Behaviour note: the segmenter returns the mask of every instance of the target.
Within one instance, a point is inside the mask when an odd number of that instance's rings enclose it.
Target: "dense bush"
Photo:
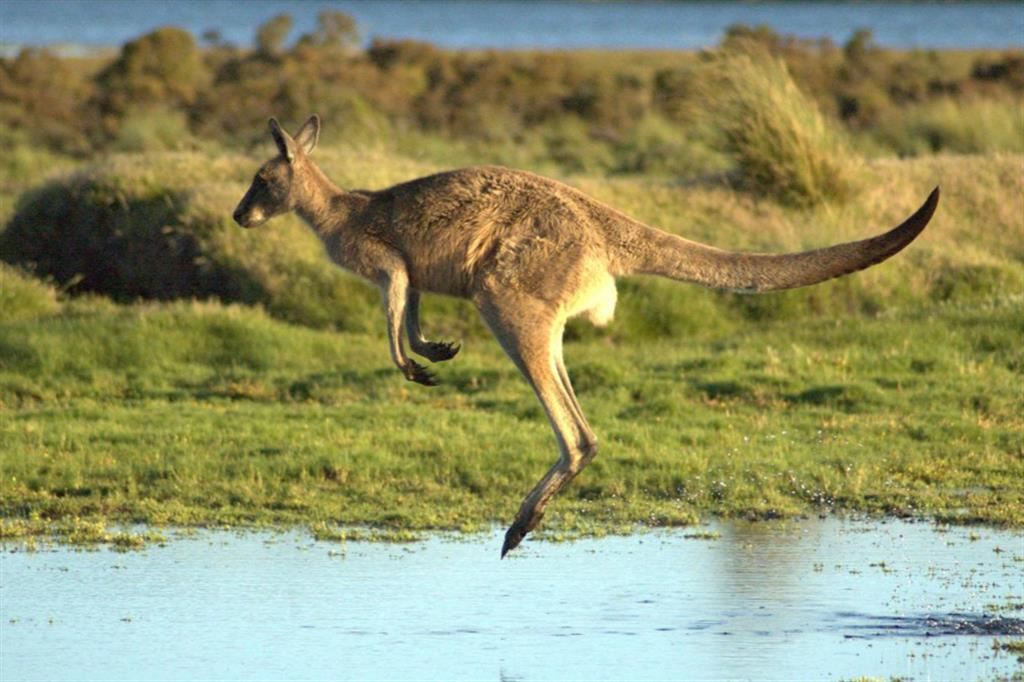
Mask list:
[[[94,84],[81,73],[71,68],[69,61],[58,57],[47,49],[24,49],[14,59],[0,59],[0,125],[11,130],[23,131],[37,143],[67,153],[80,153],[90,148],[89,129],[96,124],[94,118],[87,109],[87,104],[94,91]]]
[[[276,57],[283,52],[286,39],[292,28],[293,20],[289,15],[283,14],[275,17],[259,27],[256,36],[256,50],[258,54],[268,57]]]
[[[96,77],[97,91],[96,105],[104,130],[115,131],[119,123],[129,112],[154,108],[186,110],[194,104],[200,93],[208,86],[210,75],[203,58],[191,34],[179,28],[162,28],[126,44],[118,57]]]
[[[375,306],[375,293],[328,263],[316,238],[293,218],[276,221],[273,230],[244,231],[230,221],[231,209],[246,187],[237,180],[252,164],[229,158],[215,161],[196,155],[180,153],[151,156],[120,156],[86,167],[75,174],[52,181],[25,195],[0,240],[0,259],[31,269],[35,274],[51,278],[72,293],[99,292],[120,301],[143,299],[211,298],[262,305],[279,318],[314,326],[361,329],[368,309]]]

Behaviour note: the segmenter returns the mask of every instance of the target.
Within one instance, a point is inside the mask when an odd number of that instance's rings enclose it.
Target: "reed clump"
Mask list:
[[[859,162],[843,135],[827,120],[814,102],[800,91],[784,61],[750,43],[741,48],[723,50],[711,62],[705,85],[708,113],[714,126],[718,145],[735,160],[735,179],[743,188],[789,205],[806,207],[828,202],[841,202],[851,194],[856,184],[856,172]]]

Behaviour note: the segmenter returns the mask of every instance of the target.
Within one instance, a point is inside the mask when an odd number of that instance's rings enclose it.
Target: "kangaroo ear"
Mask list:
[[[296,143],[292,138],[280,125],[276,118],[269,118],[269,127],[273,138],[279,150],[280,154],[290,162],[294,160],[296,153]]]
[[[312,153],[316,146],[318,141],[320,130],[320,120],[318,115],[312,114],[295,135],[295,141],[299,148],[307,155]]]

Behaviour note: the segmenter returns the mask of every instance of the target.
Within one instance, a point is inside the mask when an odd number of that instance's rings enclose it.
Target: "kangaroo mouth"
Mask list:
[[[240,227],[248,229],[251,228],[256,227],[266,222],[266,218],[261,215],[253,215],[253,213],[244,214],[236,210],[233,215],[233,219]]]

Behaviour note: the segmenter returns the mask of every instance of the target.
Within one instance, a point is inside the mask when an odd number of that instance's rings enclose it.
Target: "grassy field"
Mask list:
[[[400,539],[426,529],[476,529],[510,521],[523,495],[556,457],[555,444],[536,399],[466,304],[427,297],[424,318],[428,334],[465,341],[460,357],[437,368],[441,386],[430,389],[405,382],[388,360],[382,320],[370,287],[331,270],[296,221],[285,220],[245,233],[225,219],[255,159],[172,155],[113,157],[49,188],[41,196],[68,185],[79,216],[112,186],[121,199],[109,205],[145,224],[154,193],[179,201],[153,225],[193,225],[215,215],[197,243],[205,254],[258,254],[235,262],[270,277],[262,307],[206,302],[118,302],[96,294],[71,297],[9,266],[0,266],[0,512],[4,537],[55,535],[67,541],[137,544],[146,538],[114,532],[115,525],[301,525],[322,536]],[[989,155],[874,162],[859,168],[861,190],[846,204],[790,209],[714,183],[680,184],[652,178],[567,177],[571,183],[653,224],[725,247],[776,250],[814,246],[876,232],[903,219],[940,180],[945,193],[937,217],[919,241],[889,264],[812,289],[756,298],[724,294],[653,279],[624,280],[618,319],[607,332],[574,324],[565,350],[571,375],[603,447],[598,459],[553,503],[543,526],[549,536],[688,524],[710,515],[762,518],[832,512],[904,515],[955,522],[1024,525],[1024,347],[1024,220],[1006,196],[1021,196],[1021,156]],[[434,168],[429,161],[336,149],[321,154],[327,170],[346,185],[380,186]],[[198,192],[164,191],[182,171],[209,162],[222,180]],[[338,297],[342,318],[301,317],[284,294],[323,296],[314,311]],[[281,259],[272,273],[260,259],[273,251]],[[292,279],[297,262],[310,280]],[[323,276],[332,286],[310,289]]]
[[[323,537],[403,538],[428,529],[478,529],[510,521],[520,500],[556,457],[555,442],[535,398],[466,303],[427,296],[423,324],[431,337],[464,341],[459,357],[436,368],[441,387],[407,384],[389,362],[377,291],[329,264],[317,239],[293,215],[248,232],[232,224],[230,213],[270,148],[262,109],[283,100],[289,128],[315,104],[326,124],[316,159],[342,187],[375,189],[454,166],[494,162],[553,175],[651,225],[727,249],[788,252],[862,238],[900,223],[940,184],[943,196],[932,224],[905,252],[880,266],[817,287],[757,297],[712,292],[660,279],[620,281],[617,321],[606,331],[575,322],[567,328],[566,363],[603,448],[594,463],[553,502],[542,528],[551,537],[693,523],[709,515],[762,518],[829,512],[903,515],[954,522],[1024,525],[1024,134],[1018,53],[888,53],[855,36],[841,51],[733,30],[715,54],[451,53],[412,43],[383,44],[346,56],[297,46],[285,55],[198,48],[186,33],[157,30],[117,58],[89,66],[40,52],[0,61],[4,154],[0,167],[0,537],[137,546],[159,525],[300,525]],[[142,534],[122,530],[139,522],[151,528]]]
[[[82,532],[81,523],[215,524],[302,524],[324,534],[344,525],[369,526],[380,532],[478,528],[510,518],[522,494],[555,457],[554,443],[534,397],[493,341],[472,340],[459,358],[438,370],[443,384],[431,390],[406,383],[388,364],[382,335],[342,334],[291,327],[250,309],[203,304],[116,307],[81,304],[46,320],[6,324],[0,330],[4,457],[0,468],[5,535]],[[762,518],[834,511],[920,516],[958,522],[1024,523],[1024,418],[1020,412],[1024,299],[1018,296],[969,305],[937,305],[928,310],[892,310],[875,318],[752,325],[728,334],[698,333],[685,339],[621,345],[605,338],[568,345],[570,373],[604,445],[600,457],[554,505],[545,527],[556,532],[601,532],[692,523],[705,514]]]

